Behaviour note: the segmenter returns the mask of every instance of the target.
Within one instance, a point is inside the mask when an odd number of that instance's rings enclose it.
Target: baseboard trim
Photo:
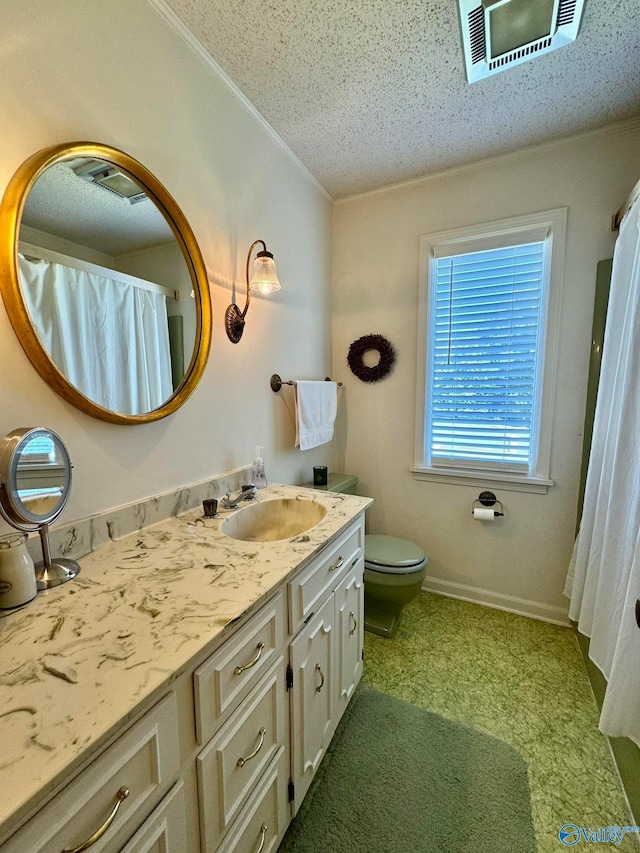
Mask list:
[[[427,575],[422,585],[422,590],[444,596],[449,597],[524,616],[565,627],[572,627],[566,610],[560,607],[556,607],[510,596],[498,594],[488,590],[447,581]]]

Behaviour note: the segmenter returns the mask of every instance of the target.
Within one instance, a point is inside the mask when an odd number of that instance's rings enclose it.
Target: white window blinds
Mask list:
[[[30,438],[28,442],[21,451],[21,460],[29,464],[38,464],[36,465],[48,464],[52,465],[56,464],[56,447],[53,439],[50,435],[42,434],[38,436]]]
[[[431,349],[426,441],[431,465],[524,471],[530,468],[536,433],[538,373],[545,258],[545,245],[542,241],[433,259],[434,290],[431,317]]]

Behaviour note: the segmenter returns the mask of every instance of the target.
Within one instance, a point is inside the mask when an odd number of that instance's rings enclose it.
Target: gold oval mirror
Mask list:
[[[43,378],[63,397],[87,414],[117,424],[137,424],[158,420],[177,410],[193,392],[204,371],[211,343],[211,305],[204,263],[193,232],[175,200],[147,168],[123,152],[100,144],[81,142],[47,148],[28,159],[11,179],[0,206],[0,286],[9,319],[27,356]]]

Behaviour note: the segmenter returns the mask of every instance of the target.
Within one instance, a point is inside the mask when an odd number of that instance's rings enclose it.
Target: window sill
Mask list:
[[[553,485],[552,480],[506,472],[488,471],[480,471],[449,468],[429,468],[416,466],[410,469],[414,479],[445,483],[452,485],[477,486],[480,480],[484,486],[492,486],[507,490],[546,494],[549,487]]]

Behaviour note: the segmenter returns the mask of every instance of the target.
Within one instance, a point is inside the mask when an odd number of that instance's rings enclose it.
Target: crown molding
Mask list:
[[[215,60],[210,53],[185,25],[165,0],[146,0],[154,8],[212,73],[244,108],[251,117],[261,128],[275,144],[292,162],[304,176],[328,201],[333,202],[333,198],[269,123]]]
[[[419,187],[432,181],[447,177],[461,174],[485,167],[492,167],[497,163],[517,160],[536,152],[542,152],[568,145],[573,144],[577,141],[620,133],[640,128],[640,115],[618,122],[604,125],[594,129],[579,132],[548,141],[524,146],[516,150],[469,162],[460,165],[434,172],[415,178],[386,185],[381,187],[335,199],[335,204],[340,205],[377,195]]]

